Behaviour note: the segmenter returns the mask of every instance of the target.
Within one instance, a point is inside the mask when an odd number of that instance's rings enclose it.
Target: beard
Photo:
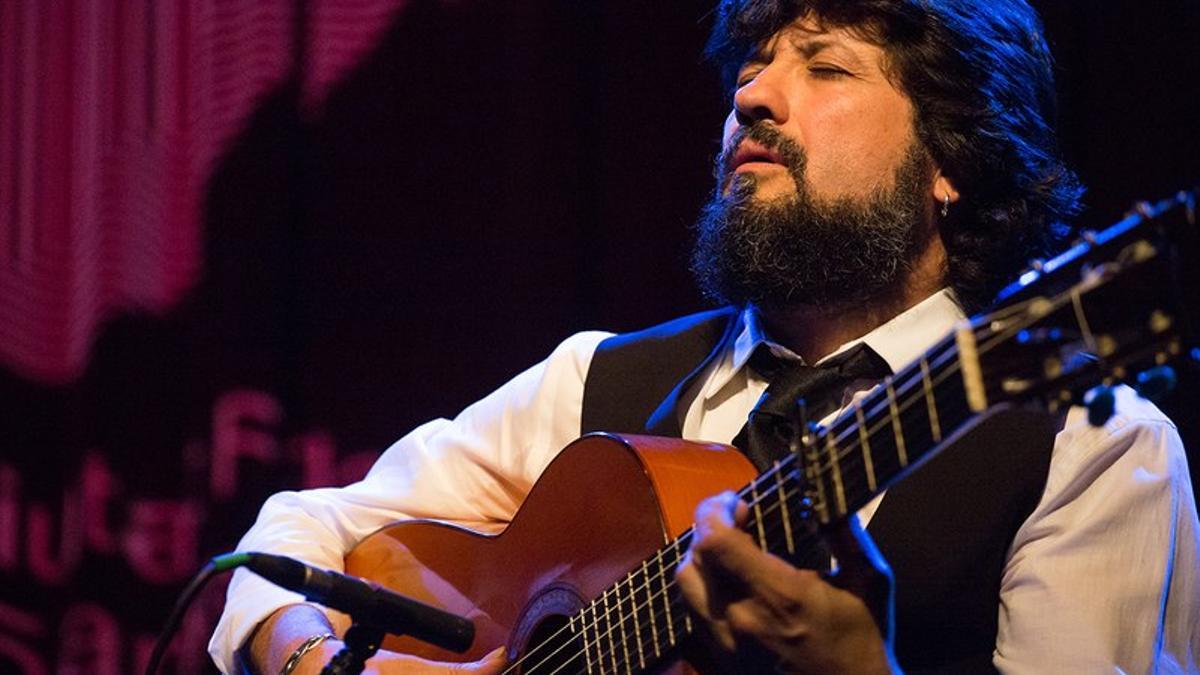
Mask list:
[[[932,162],[923,146],[914,139],[896,170],[892,188],[880,188],[863,198],[842,197],[827,201],[815,197],[805,178],[806,156],[801,148],[771,125],[757,123],[740,129],[716,163],[717,188],[698,219],[691,267],[704,294],[720,304],[752,305],[771,310],[784,310],[804,305],[831,309],[876,299],[895,287],[911,270],[914,259],[923,244],[921,236],[928,206],[927,191]],[[745,136],[778,153],[796,185],[796,193],[768,200],[755,199],[759,177],[751,173],[730,173],[731,155]]]

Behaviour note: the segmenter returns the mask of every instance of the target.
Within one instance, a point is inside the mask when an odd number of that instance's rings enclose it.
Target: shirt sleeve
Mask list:
[[[579,435],[583,386],[594,349],[608,334],[588,331],[565,340],[546,360],[525,371],[482,400],[471,405],[452,420],[438,419],[420,426],[387,449],[362,481],[346,487],[277,493],[266,501],[255,523],[238,544],[238,550],[280,553],[326,569],[342,570],[344,556],[358,541],[390,522],[413,518],[434,518],[466,525],[508,522],[546,465],[561,448]],[[279,607],[303,601],[301,596],[278,588],[245,571],[237,571],[231,581],[224,610],[209,645],[210,654],[224,673],[242,672],[238,650],[256,626]]]
[[[1126,388],[1117,389],[1117,414],[1101,428],[1088,425],[1085,410],[1073,409],[1055,442],[1046,488],[1038,506],[1016,534],[1002,581],[995,665],[1003,673],[1158,672],[1196,672],[1200,653],[1200,543],[1195,502],[1182,443],[1175,427],[1155,407]]]

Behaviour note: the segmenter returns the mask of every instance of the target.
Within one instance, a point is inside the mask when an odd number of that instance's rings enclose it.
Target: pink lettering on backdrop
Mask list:
[[[64,615],[59,629],[58,664],[56,675],[118,675],[126,671],[122,666],[121,660],[124,652],[121,642],[121,629],[116,619],[102,607],[94,604],[80,604],[68,608]]]
[[[28,643],[18,638],[13,638],[0,633],[0,665],[10,664],[15,668],[14,672],[23,675],[46,675],[49,671],[45,661],[39,653],[30,647]]]
[[[0,602],[0,666],[10,663],[18,668],[18,672],[28,675],[45,675],[49,670],[44,659],[31,647],[32,641],[43,638],[46,628],[44,620],[37,616]]]
[[[282,407],[272,396],[261,392],[249,390],[236,390],[222,395],[214,406],[213,415],[212,446],[210,488],[215,499],[224,501],[232,498],[236,494],[239,459],[243,457],[255,459],[263,463],[272,463],[278,460],[278,446],[274,433],[283,416]]]
[[[152,584],[169,584],[186,580],[195,573],[198,561],[200,507],[194,503],[165,500],[136,500],[129,507],[129,524],[123,543],[128,564],[142,580]]]
[[[28,520],[28,566],[30,571],[39,582],[53,586],[64,586],[80,565],[83,551],[83,533],[79,492],[76,488],[64,491],[61,508],[56,515],[46,504],[34,503],[29,507]]]
[[[327,431],[319,430],[304,433],[290,439],[288,445],[292,455],[299,458],[302,474],[299,487],[305,489],[348,484],[362,479],[379,456],[379,452],[365,451],[349,453],[338,461],[336,443],[332,434]]]
[[[332,436],[325,432],[310,432],[292,439],[289,445],[299,455],[302,469],[301,487],[307,489],[334,485],[337,477],[336,464],[336,448]]]
[[[347,454],[339,463],[337,469],[337,485],[344,485],[363,479],[379,457],[379,453],[372,451],[359,451]]]
[[[200,564],[200,538],[205,495],[194,501],[136,498],[125,493],[124,485],[100,448],[85,453],[77,478],[64,487],[58,500],[36,501],[25,496],[21,472],[7,464],[0,464],[0,570],[20,573],[22,563],[37,583],[47,587],[68,587],[88,575],[83,567],[88,556],[119,556],[146,587],[178,584],[194,575]],[[187,440],[179,451],[181,467],[211,469],[209,502],[244,495],[245,486],[238,483],[238,462],[246,460],[275,465],[295,473],[298,487],[316,487],[360,480],[376,457],[376,452],[351,452],[340,458],[335,437],[329,430],[313,429],[285,438],[277,434],[285,413],[279,401],[267,392],[231,389],[213,402],[211,438]],[[0,603],[0,672],[44,673],[94,673],[99,675],[144,671],[155,636],[134,631],[114,608],[87,603],[68,606],[59,620]],[[208,673],[204,646],[222,604],[222,578],[205,591],[185,620],[169,652],[165,671],[183,675]],[[37,645],[55,622],[58,626],[53,657],[39,651]],[[168,607],[150,608],[146,610],[165,618]],[[129,588],[130,597],[140,597],[145,588]],[[212,460],[206,468],[201,461],[206,455]]]
[[[12,570],[18,566],[20,553],[18,545],[20,532],[20,476],[12,466],[0,465],[0,570]]]
[[[105,461],[96,451],[90,451],[85,458],[80,479],[83,501],[84,530],[86,543],[88,548],[99,553],[108,554],[115,552],[117,545],[116,533],[109,519],[115,497],[119,488],[117,480]]]

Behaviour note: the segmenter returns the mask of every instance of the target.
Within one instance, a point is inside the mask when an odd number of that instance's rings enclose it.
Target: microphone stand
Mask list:
[[[346,632],[344,638],[344,646],[321,671],[320,675],[357,675],[363,672],[367,660],[375,655],[380,648],[385,631],[355,621]]]

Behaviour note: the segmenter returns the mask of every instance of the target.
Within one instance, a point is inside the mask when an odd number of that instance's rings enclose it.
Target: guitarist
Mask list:
[[[854,348],[894,372],[919,355],[965,314],[979,309],[1030,258],[1045,254],[1055,242],[1054,224],[1076,212],[1081,189],[1055,149],[1053,68],[1038,18],[1023,0],[724,0],[708,50],[723,72],[732,98],[713,196],[701,215],[693,264],[703,290],[726,308],[627,336],[585,333],[567,339],[551,356],[450,420],[436,420],[416,429],[387,450],[364,481],[342,489],[278,494],[269,500],[239,548],[273,551],[336,570],[353,544],[388,522],[405,518],[439,518],[487,527],[507,522],[554,453],[582,431],[654,432],[728,443],[769,383],[755,353],[795,363],[816,364]],[[820,575],[761,552],[738,527],[747,507],[728,493],[703,502],[696,513],[697,533],[677,580],[709,638],[706,664],[715,670],[802,672],[1182,672],[1200,669],[1200,534],[1184,453],[1174,426],[1154,407],[1121,389],[1116,415],[1100,428],[1074,409],[1043,446],[1019,437],[984,470],[992,480],[966,487],[967,467],[931,465],[858,512],[896,569],[895,610],[883,558],[855,521],[830,539],[838,573]],[[323,612],[245,573],[237,574],[210,650],[224,671],[315,673],[340,646]],[[378,673],[437,672],[452,668],[382,651],[369,665]],[[838,387],[833,406],[844,405],[881,376],[864,372]],[[504,661],[497,651],[463,670],[498,673]],[[953,542],[928,534],[951,520],[966,534]],[[672,111],[647,111],[647,123],[669,123]]]

